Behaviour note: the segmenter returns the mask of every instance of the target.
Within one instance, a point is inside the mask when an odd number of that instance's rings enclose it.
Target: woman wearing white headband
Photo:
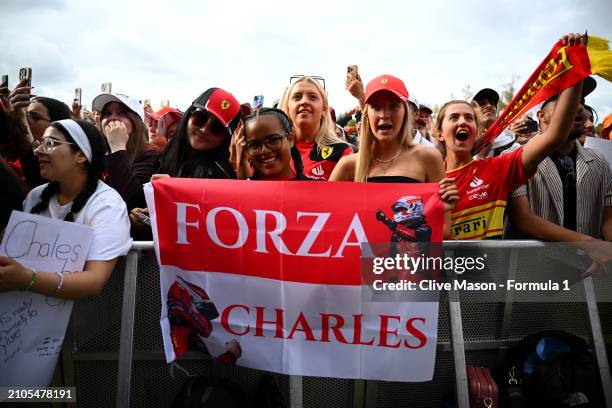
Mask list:
[[[93,124],[67,119],[54,122],[45,130],[41,141],[35,141],[35,153],[38,158],[41,176],[51,181],[32,190],[24,202],[24,211],[56,219],[90,225],[93,229],[93,237],[83,272],[60,274],[34,271],[7,257],[0,257],[0,292],[16,290],[26,290],[50,296],[69,299],[82,298],[99,294],[108,280],[119,256],[124,255],[129,251],[132,241],[129,235],[129,220],[125,203],[117,192],[100,180],[105,166],[105,148],[103,137]]]

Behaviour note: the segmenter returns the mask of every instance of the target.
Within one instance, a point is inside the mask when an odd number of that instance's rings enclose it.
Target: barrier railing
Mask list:
[[[536,321],[532,323],[521,321],[520,327],[516,328],[516,317],[524,314],[525,307],[518,307],[513,303],[511,291],[501,305],[462,304],[458,292],[448,291],[448,302],[440,302],[437,363],[433,381],[429,384],[389,383],[373,381],[328,379],[275,375],[292,407],[328,406],[367,407],[394,405],[392,399],[421,393],[420,403],[430,407],[441,400],[441,389],[454,388],[457,407],[469,407],[466,364],[490,362],[523,335],[549,326],[567,330],[590,339],[598,365],[607,406],[612,406],[612,380],[603,332],[612,334],[612,304],[607,304],[603,314],[606,318],[603,327],[592,278],[585,278],[584,283],[585,303],[547,304],[529,307]],[[166,370],[159,326],[159,276],[151,242],[135,242],[124,263],[115,271],[124,270],[124,275],[115,273],[103,295],[75,307],[70,331],[66,338],[63,355],[64,384],[76,384],[84,407],[91,396],[92,406],[106,405],[90,394],[98,385],[89,390],[90,377],[106,385],[107,391],[115,391],[114,405],[118,407],[145,406],[167,406],[181,382],[159,375]],[[514,278],[522,272],[518,250],[544,247],[543,243],[536,241],[446,241],[443,246],[447,256],[468,247],[491,250],[510,249],[509,253],[494,260],[502,265],[508,278]],[[223,371],[253,389],[260,372],[236,367],[220,367],[211,360],[203,360],[200,353],[188,353],[179,363],[189,370]],[[323,399],[319,400],[312,391],[326,387]],[[138,401],[134,399],[134,389],[146,391],[137,393]]]

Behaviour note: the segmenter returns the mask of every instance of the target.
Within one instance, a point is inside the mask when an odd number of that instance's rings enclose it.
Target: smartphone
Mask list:
[[[253,100],[253,110],[256,110],[262,107],[263,107],[264,100],[264,96],[262,95],[256,95]]]
[[[146,225],[151,226],[151,224],[150,217],[142,213],[138,212],[138,217],[141,222]]]
[[[106,82],[101,84],[101,91],[102,93],[111,94],[112,92],[112,83],[110,82]]]
[[[536,132],[539,130],[539,126],[537,121],[531,119],[527,119],[529,120],[526,120],[523,126],[524,126],[524,133],[531,133]]]
[[[351,78],[354,79],[359,77],[357,65],[349,65],[347,68],[347,78]]]
[[[8,87],[8,75],[4,74],[6,75],[2,75],[2,80],[0,84],[0,87]]]
[[[163,107],[169,107],[170,105],[170,104],[169,100],[162,100],[161,105]]]
[[[19,72],[19,81],[23,80],[24,78],[27,79],[27,86],[31,86],[32,70],[32,68],[28,67],[24,68],[21,68]]]
[[[75,88],[75,93],[74,100],[77,101],[78,105],[81,106],[82,93],[82,89],[80,88]]]

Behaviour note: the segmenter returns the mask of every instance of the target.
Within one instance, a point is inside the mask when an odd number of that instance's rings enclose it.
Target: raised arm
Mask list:
[[[525,175],[530,176],[536,171],[539,163],[552,152],[567,140],[568,133],[574,121],[578,111],[582,88],[582,80],[576,84],[564,90],[560,93],[547,128],[539,137],[534,138],[523,147],[522,155],[523,171]],[[561,38],[562,44],[571,46],[579,44],[587,38],[577,34],[569,34]]]

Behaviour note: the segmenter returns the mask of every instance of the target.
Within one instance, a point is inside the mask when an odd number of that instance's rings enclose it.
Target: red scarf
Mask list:
[[[612,82],[612,53],[609,49],[607,40],[598,37],[588,36],[587,45],[562,46],[561,40],[557,42],[550,52],[504,110],[476,144],[474,149],[476,153],[493,142],[495,138],[514,121],[533,107],[577,83],[591,74],[596,74]]]

